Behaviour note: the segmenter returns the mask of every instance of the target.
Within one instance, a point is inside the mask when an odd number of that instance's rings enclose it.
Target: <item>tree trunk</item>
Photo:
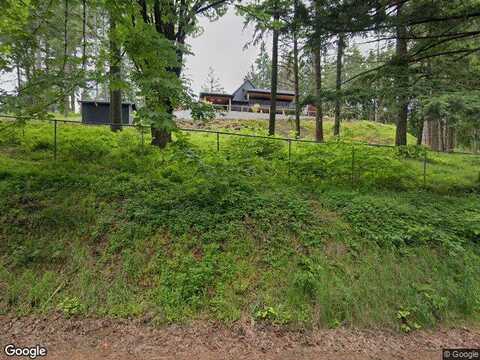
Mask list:
[[[478,152],[479,147],[478,144],[478,131],[477,129],[473,129],[472,132],[472,150],[474,154],[477,154]]]
[[[455,148],[456,143],[455,140],[455,129],[451,126],[447,124],[446,135],[446,151],[449,152],[453,152]]]
[[[180,79],[183,65],[183,51],[181,48],[185,43],[186,35],[184,25],[184,19],[177,25],[174,20],[169,18],[165,21],[166,13],[175,13],[175,5],[173,1],[161,2],[158,0],[153,1],[153,15],[152,20],[149,16],[148,8],[146,0],[136,0],[140,6],[143,22],[150,23],[153,19],[156,31],[167,39],[178,45],[176,51],[177,65],[168,68],[168,71],[172,73]],[[172,140],[171,129],[171,125],[166,126],[152,125],[151,129],[152,137],[151,144],[158,147],[163,148]],[[173,119],[173,115],[174,107],[168,98],[166,104],[168,116]],[[180,8],[185,6],[185,2],[180,2]],[[179,13],[183,14],[182,9]]]
[[[445,133],[446,127],[445,122],[444,120],[440,120],[439,125],[439,134],[438,132],[439,138],[439,149],[441,152],[445,152],[446,147],[445,146]]]
[[[121,80],[121,50],[117,43],[115,36],[116,23],[113,15],[110,15],[110,62],[110,105],[109,110],[111,129],[113,131],[121,130],[122,118],[122,92],[118,87]]]
[[[341,108],[341,95],[342,73],[342,62],[343,54],[345,43],[345,37],[343,33],[339,34],[337,49],[336,72],[336,92],[335,111],[334,132],[334,136],[339,136],[340,134]]]
[[[439,121],[435,119],[436,120],[431,121],[431,146],[432,150],[439,151],[440,151],[440,141],[439,130],[440,126]]]
[[[319,44],[314,50],[314,62],[315,84],[315,104],[316,110],[315,121],[316,129],[315,134],[315,138],[317,142],[323,142],[324,138],[323,133],[323,111],[322,96],[321,92],[322,88],[322,77],[321,70],[322,72],[321,57],[321,48]]]
[[[397,6],[397,19],[399,20],[399,24],[397,25],[396,40],[397,81],[396,82],[397,91],[399,92],[397,101],[398,107],[397,123],[395,144],[399,146],[407,144],[407,130],[408,108],[408,93],[407,95],[409,81],[408,76],[407,47],[407,40],[406,27],[401,22],[401,17],[402,3],[399,2]]]
[[[64,0],[64,42],[63,65],[62,69],[64,73],[64,76],[67,70],[68,50],[68,29],[69,7],[69,0]],[[67,117],[69,110],[69,104],[70,106],[67,88],[67,84],[64,84],[63,89],[64,94],[63,95],[63,114]]]
[[[276,28],[273,31],[272,56],[272,64],[271,87],[271,101],[270,105],[269,128],[269,135],[271,136],[275,134],[276,109],[277,91],[278,69],[278,44],[279,32]],[[274,21],[279,21],[279,16],[278,12],[275,12],[274,17]]]
[[[428,147],[431,147],[431,134],[430,132],[431,128],[430,123],[426,118],[424,121],[422,132],[421,140],[421,144]]]
[[[82,8],[83,12],[82,17],[82,69],[84,78],[86,76],[87,64],[87,57],[86,53],[87,49],[87,43],[86,26],[87,18],[86,20],[87,14],[87,7],[86,0],[82,0]],[[85,100],[87,97],[87,84],[84,84],[80,94],[81,100]]]
[[[419,127],[417,135],[417,139],[416,143],[418,146],[422,145],[423,140],[423,136],[425,123],[424,119],[422,118],[418,125]]]
[[[301,129],[300,128],[300,108],[299,85],[299,75],[298,52],[298,43],[296,31],[295,31],[293,36],[294,54],[294,80],[295,102],[295,120],[296,134],[296,138],[299,138]]]
[[[426,146],[435,151],[441,151],[440,140],[440,125],[438,120],[429,118],[424,121],[422,136],[422,145]]]
[[[86,32],[86,25],[87,19],[86,21],[87,13],[87,7],[86,0],[82,0],[82,51],[82,70],[86,72],[86,49],[87,45]]]
[[[171,132],[167,130],[163,129],[153,128],[152,126],[151,130],[152,138],[151,145],[157,146],[160,148],[165,148],[168,143],[172,141]]]
[[[70,109],[70,99],[68,95],[69,94],[65,94],[64,93],[63,98],[62,112],[65,117],[67,117],[69,113]]]
[[[294,0],[294,17],[293,40],[293,50],[294,80],[295,102],[295,130],[296,138],[300,138],[300,109],[299,86],[299,70],[298,53],[297,22],[298,4],[298,0]]]
[[[17,61],[15,65],[16,66],[17,78],[17,93],[20,94],[20,90],[22,86],[22,84],[21,71],[20,66]]]
[[[75,108],[76,96],[75,91],[73,91],[70,96],[70,108],[71,112],[75,112]]]

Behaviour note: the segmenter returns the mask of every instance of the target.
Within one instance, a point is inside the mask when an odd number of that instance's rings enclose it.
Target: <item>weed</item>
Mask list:
[[[58,309],[68,318],[79,314],[82,312],[82,305],[77,297],[65,297],[58,305]]]

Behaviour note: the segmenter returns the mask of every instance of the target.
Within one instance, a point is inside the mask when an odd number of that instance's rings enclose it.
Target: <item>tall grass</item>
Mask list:
[[[222,137],[218,153],[214,135],[176,135],[176,141],[164,151],[142,144],[140,134],[131,128],[115,134],[106,129],[61,124],[58,129],[58,159],[52,160],[52,125],[30,125],[0,136],[0,310],[5,313],[32,314],[60,311],[67,316],[100,315],[126,318],[144,316],[159,324],[200,319],[215,319],[230,323],[246,316],[257,322],[272,322],[292,327],[383,326],[408,331],[444,323],[477,322],[480,308],[480,203],[477,172],[479,161],[471,156],[428,154],[427,187],[423,186],[423,158],[416,148],[400,149],[366,147],[341,141],[322,144],[293,144],[290,161],[287,144],[276,140]]]

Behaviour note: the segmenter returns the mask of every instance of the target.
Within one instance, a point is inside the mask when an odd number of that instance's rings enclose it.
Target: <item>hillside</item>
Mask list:
[[[341,129],[341,134],[340,138],[345,141],[355,141],[376,144],[390,145],[394,144],[395,136],[395,126],[390,124],[384,124],[367,121],[343,121]],[[185,120],[180,120],[180,125],[188,128],[193,127],[198,128],[231,130],[266,135],[268,131],[268,120],[225,120],[218,118],[205,123],[206,124]],[[290,137],[294,138],[295,132],[295,126],[294,119],[279,119],[276,123],[276,128],[278,136]],[[313,140],[314,136],[315,123],[313,119],[309,118],[301,118],[301,138]],[[334,139],[333,135],[333,121],[327,118],[324,122],[324,136],[327,141]],[[416,145],[416,138],[409,134],[408,137],[408,145]]]
[[[66,316],[141,317],[154,324],[189,322],[196,319],[214,319],[229,324],[243,318],[290,327],[384,327],[408,332],[441,324],[478,323],[480,306],[480,210],[479,157],[428,153],[426,184],[423,177],[423,152],[416,148],[392,149],[355,145],[354,167],[352,172],[352,145],[340,141],[323,144],[293,144],[289,168],[287,145],[281,141],[222,136],[218,153],[214,134],[177,134],[176,142],[163,151],[142,144],[140,135],[133,128],[114,135],[108,129],[59,124],[58,132],[58,160],[52,161],[52,124],[29,124],[25,129],[12,127],[0,133],[0,310],[5,314],[40,314],[59,311]],[[352,124],[352,138],[368,140],[386,132],[383,124]]]

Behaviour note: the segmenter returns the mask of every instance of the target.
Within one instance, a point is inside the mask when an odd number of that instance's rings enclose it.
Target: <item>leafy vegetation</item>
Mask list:
[[[448,322],[478,321],[480,310],[480,204],[478,171],[479,157],[429,153],[427,183],[423,186],[423,159],[412,149],[374,148],[355,145],[355,166],[352,178],[350,143],[293,144],[289,175],[287,144],[279,141],[222,136],[218,153],[213,135],[176,133],[176,141],[163,150],[143,145],[135,128],[112,134],[108,129],[59,124],[57,162],[52,159],[52,125],[30,123],[24,128],[14,127],[0,132],[0,308],[3,313],[33,314],[60,311],[67,316],[145,317],[157,324],[212,318],[228,323],[244,318],[290,326],[385,326],[407,331]]]
[[[290,103],[289,110],[295,114],[295,136],[301,136],[300,114],[303,109],[316,115],[314,138],[320,142],[324,140],[323,117],[327,115],[335,118],[334,136],[342,133],[342,120],[365,119],[396,124],[395,145],[408,146],[409,134],[417,136],[418,141],[434,150],[448,152],[457,147],[474,152],[479,152],[480,137],[477,116],[480,106],[479,93],[478,0],[429,0],[381,1],[337,0],[321,1],[281,0],[249,0],[241,3],[229,0],[185,0],[177,4],[174,0],[98,1],[87,0],[27,1],[4,0],[4,10],[0,15],[0,72],[5,83],[0,90],[0,112],[45,119],[49,112],[75,112],[77,99],[107,100],[111,102],[109,119],[116,131],[122,122],[121,108],[122,98],[138,104],[138,117],[152,128],[152,145],[163,147],[172,139],[171,133],[176,127],[173,109],[189,109],[195,119],[210,119],[214,114],[211,105],[197,100],[184,73],[187,55],[195,53],[190,47],[190,38],[202,35],[201,17],[215,22],[230,9],[243,18],[244,23],[253,27],[252,40],[243,45],[260,45],[258,57],[245,76],[257,86],[271,89],[271,99],[258,99],[259,105],[249,99],[249,107],[270,106],[269,135],[276,134],[276,110],[282,111]],[[218,92],[223,88],[211,68],[206,89]],[[294,102],[277,97],[277,89],[294,91]],[[267,52],[267,34],[272,34],[271,57]]]

